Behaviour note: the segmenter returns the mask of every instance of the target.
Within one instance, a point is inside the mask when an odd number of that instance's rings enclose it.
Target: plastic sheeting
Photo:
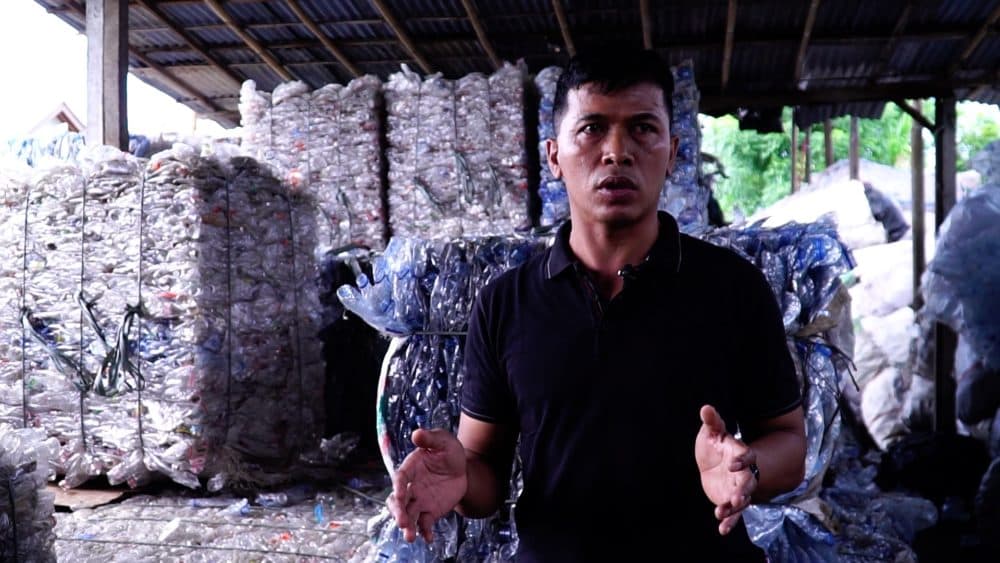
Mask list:
[[[674,169],[665,183],[661,196],[659,208],[668,212],[676,218],[682,231],[689,233],[696,232],[708,225],[707,208],[710,195],[708,188],[700,184],[701,147],[701,132],[698,120],[698,110],[700,99],[700,94],[695,81],[693,64],[689,59],[671,69],[675,82],[672,100],[671,133],[677,136],[679,144]]]
[[[56,440],[45,437],[44,433],[34,429],[16,429],[5,423],[0,423],[0,560],[30,563],[55,562],[54,541],[54,495],[45,489],[46,483],[53,474],[51,463],[58,454],[59,446]]]
[[[56,526],[55,552],[60,561],[91,562],[177,561],[194,562],[239,561],[366,561],[372,549],[367,542],[367,523],[381,503],[377,497],[357,491],[357,487],[325,487],[297,486],[292,488],[245,497],[227,495],[206,497],[172,494],[133,497],[118,504],[60,514]],[[384,496],[381,490],[372,493]]]
[[[275,175],[293,191],[308,193],[315,202],[317,249],[321,252],[353,244],[375,249],[384,248],[385,214],[382,198],[380,134],[382,130],[379,115],[382,83],[375,77],[368,75],[353,80],[346,85],[330,84],[314,91],[298,81],[281,84],[270,95],[257,91],[255,81],[247,80],[241,88],[240,109],[243,128],[243,146],[248,153],[270,166]]]
[[[1000,303],[996,296],[1000,294],[1000,182],[984,185],[956,204],[941,227],[934,259],[928,265],[921,283],[925,305],[923,312],[929,319],[947,324],[966,339],[975,354],[992,370],[1000,370]]]
[[[53,162],[76,163],[81,154],[86,153],[86,139],[83,133],[67,131],[47,138],[35,138],[11,139],[6,143],[6,147],[0,146],[0,156],[22,162],[28,166],[33,167],[51,166]],[[137,157],[146,158],[150,155],[150,149],[153,143],[146,137],[142,135],[129,135],[129,152]]]
[[[437,74],[422,78],[404,65],[400,72],[392,74],[385,86],[389,173],[388,199],[390,223],[393,235],[429,239],[503,234],[530,229],[524,126],[524,90],[527,79],[525,66],[506,64],[489,76],[474,72],[452,82]]]
[[[707,207],[710,195],[708,189],[699,183],[701,151],[701,133],[697,119],[700,94],[695,81],[692,61],[686,61],[671,69],[675,83],[672,96],[673,110],[671,118],[671,132],[679,138],[679,146],[674,169],[669,179],[665,182],[658,207],[674,216],[683,232],[691,233],[701,231],[707,224]],[[539,109],[538,122],[540,175],[539,194],[542,205],[540,223],[543,227],[557,225],[569,217],[569,205],[564,183],[552,175],[547,163],[545,144],[546,139],[555,138],[557,133],[553,125],[553,110],[556,85],[562,70],[560,66],[543,68],[536,76],[534,81],[539,93]]]
[[[246,472],[286,466],[304,449],[311,446],[321,425],[324,364],[317,335],[321,318],[314,253],[316,244],[313,204],[305,195],[289,194],[278,180],[246,157],[224,161],[202,157],[190,146],[178,145],[146,162],[105,147],[88,154],[81,167],[66,166],[45,170],[28,185],[27,195],[8,207],[3,240],[16,250],[3,265],[3,309],[23,322],[2,324],[5,360],[0,366],[3,420],[39,426],[62,443],[59,471],[70,488],[103,473],[113,483],[141,484],[155,471],[189,487],[198,487],[200,475],[223,473],[229,478],[252,480]]]
[[[521,238],[487,237],[443,242],[393,238],[383,256],[375,257],[372,280],[365,275],[358,276],[357,287],[345,285],[338,290],[339,297],[347,308],[381,331],[395,336],[386,355],[379,384],[378,431],[386,470],[391,474],[412,450],[411,433],[419,427],[456,430],[460,411],[459,401],[464,372],[463,348],[468,319],[479,290],[502,273],[518,265],[543,248],[541,241]],[[461,553],[460,560],[511,560],[516,549],[516,532],[508,514],[483,520],[465,520],[453,514],[437,522],[433,546],[418,543],[411,546],[404,543],[385,512],[372,540],[387,558],[402,552],[434,562]],[[520,490],[515,481],[512,491]]]
[[[546,140],[556,138],[557,134],[553,122],[554,100],[558,79],[562,72],[562,68],[557,66],[543,68],[535,77],[534,82],[539,94],[538,138],[539,142],[538,146],[540,167],[540,182],[538,191],[542,206],[540,221],[540,226],[547,227],[557,225],[569,217],[569,205],[565,185],[561,180],[554,177],[547,161]]]

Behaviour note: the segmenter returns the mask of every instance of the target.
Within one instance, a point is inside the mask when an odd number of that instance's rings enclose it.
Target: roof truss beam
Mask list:
[[[253,37],[239,26],[218,0],[204,0],[205,3],[220,20],[234,33],[281,78],[287,81],[294,80],[293,75]]]
[[[502,63],[496,53],[492,44],[489,39],[481,22],[474,0],[462,0],[463,6],[479,41],[481,47],[495,69],[499,69]]]
[[[935,126],[921,111],[907,103],[904,99],[897,98],[893,100],[893,103],[906,113],[916,122],[933,133],[935,130]]]
[[[794,71],[794,81],[797,85],[801,79],[804,69],[805,57],[808,49],[810,38],[815,22],[820,0],[811,0],[802,35],[796,59]]]
[[[233,73],[223,64],[217,59],[196,39],[191,34],[181,27],[173,23],[158,5],[146,0],[132,0],[133,4],[146,10],[163,23],[169,30],[177,35],[193,50],[197,53],[209,64],[221,72],[239,86],[244,80]]]
[[[558,24],[561,33],[568,53],[571,57],[576,55],[576,48],[571,33],[568,18],[561,0],[552,0],[552,5]]]
[[[383,0],[370,0],[371,3],[383,18],[386,25],[391,29],[410,56],[414,59],[425,73],[430,74],[434,73],[433,67],[420,52],[403,27]]]
[[[355,77],[359,77],[363,74],[358,68],[326,35],[313,21],[303,9],[297,0],[285,0],[285,2],[295,15],[319,41],[341,64],[345,68]]]
[[[958,58],[953,61],[948,70],[948,74],[952,76],[962,67],[963,67],[968,59],[976,50],[989,33],[990,29],[1000,18],[1000,3],[998,3],[982,24],[972,36],[966,42]]]
[[[731,64],[735,35],[735,29],[737,9],[737,0],[729,0],[728,5],[722,65],[721,88],[723,91],[727,88],[730,76]]]
[[[653,48],[653,42],[652,19],[650,5],[650,0],[639,0],[640,19],[641,23],[643,38],[643,48],[648,50]]]

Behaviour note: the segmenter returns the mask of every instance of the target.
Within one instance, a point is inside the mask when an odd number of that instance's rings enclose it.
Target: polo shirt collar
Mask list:
[[[659,210],[658,214],[659,226],[659,234],[649,254],[642,265],[664,273],[679,273],[681,262],[680,232],[675,219],[668,213]],[[579,262],[572,250],[569,243],[571,224],[570,220],[566,220],[559,228],[555,236],[555,240],[546,260],[546,279],[553,279]]]

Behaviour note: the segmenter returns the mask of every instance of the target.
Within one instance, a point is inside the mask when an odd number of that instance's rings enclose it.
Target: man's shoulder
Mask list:
[[[731,276],[742,276],[757,277],[762,274],[754,264],[733,250],[681,233],[681,270],[687,274],[715,276],[722,274],[728,276],[728,281],[739,281]]]
[[[544,278],[544,267],[547,261],[551,248],[549,247],[534,253],[524,262],[505,271],[484,285],[480,294],[480,299],[488,302],[497,299],[507,299],[520,288],[529,287],[532,281]]]

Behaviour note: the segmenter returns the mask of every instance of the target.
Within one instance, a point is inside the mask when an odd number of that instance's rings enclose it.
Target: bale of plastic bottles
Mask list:
[[[0,423],[0,561],[40,563],[55,562],[54,540],[54,495],[44,487],[53,474],[51,463],[58,455],[59,447],[58,442],[37,429],[13,427],[5,423]]]

